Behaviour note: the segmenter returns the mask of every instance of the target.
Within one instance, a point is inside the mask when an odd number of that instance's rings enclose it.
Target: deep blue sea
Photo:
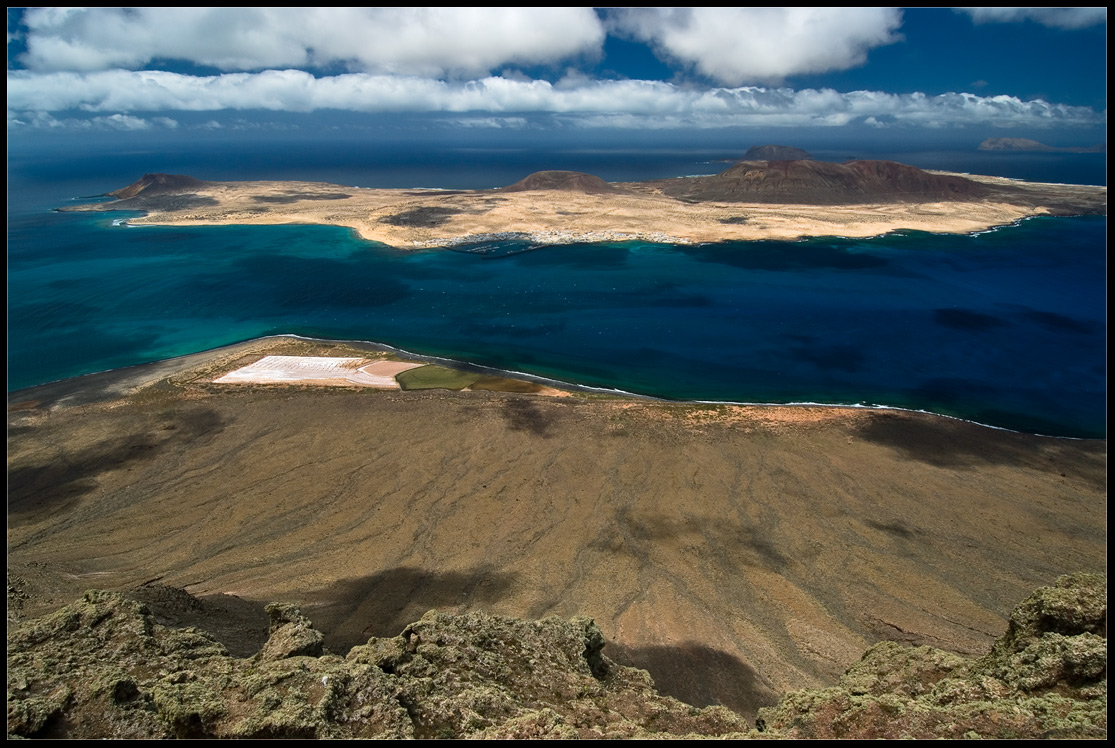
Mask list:
[[[906,232],[865,240],[840,239],[671,246],[635,242],[530,248],[512,243],[451,250],[402,251],[357,239],[346,229],[310,226],[174,228],[113,225],[123,215],[56,213],[53,208],[124,186],[147,172],[186,173],[203,179],[309,178],[356,186],[483,187],[504,186],[540,168],[577,169],[617,181],[715,172],[726,168],[715,151],[616,152],[453,149],[355,153],[351,146],[282,152],[264,145],[251,148],[76,153],[9,153],[8,294],[8,391],[82,374],[167,358],[275,333],[385,343],[405,350],[585,385],[682,400],[883,405],[925,410],[1021,431],[1072,437],[1106,437],[1106,217],[1042,218],[966,237]],[[1073,159],[1073,154],[960,154],[924,152],[895,158],[915,165],[1053,181],[1097,183],[1106,159]]]

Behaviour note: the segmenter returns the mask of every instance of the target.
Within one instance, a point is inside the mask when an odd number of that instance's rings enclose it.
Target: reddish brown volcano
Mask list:
[[[193,192],[205,185],[203,181],[184,175],[174,175],[161,173],[147,174],[132,184],[126,187],[106,194],[121,199],[125,199],[138,196],[142,193],[146,196],[154,195]]]
[[[959,176],[932,174],[915,167],[889,161],[852,161],[842,164],[808,160],[787,161],[743,161],[714,176],[662,182],[664,192],[676,198],[698,201],[804,204],[846,204],[907,201],[972,200],[984,198],[990,191],[986,186]]]
[[[554,190],[587,193],[620,193],[624,191],[593,175],[576,171],[549,170],[536,172],[513,184],[501,190],[505,192],[514,192],[548,190]]]

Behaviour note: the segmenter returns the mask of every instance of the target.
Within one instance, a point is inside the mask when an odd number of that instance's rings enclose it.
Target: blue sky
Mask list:
[[[1027,136],[1058,145],[1086,145],[1106,140],[1106,9],[683,8],[679,9],[161,8],[36,9],[8,10],[8,142],[25,134],[114,132],[171,134],[350,131],[413,125],[445,131],[559,133],[823,130],[838,138],[853,132],[881,137],[944,137],[961,132],[982,137]]]

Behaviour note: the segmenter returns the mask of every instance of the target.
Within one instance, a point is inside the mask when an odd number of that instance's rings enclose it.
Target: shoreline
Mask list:
[[[986,650],[1014,604],[1036,581],[1076,570],[1102,571],[1106,554],[1106,442],[1044,438],[919,413],[847,407],[709,405],[607,397],[550,397],[491,391],[407,391],[272,385],[213,385],[214,375],[286,345],[289,353],[344,355],[354,346],[271,337],[171,361],[163,378],[148,365],[145,387],[101,387],[102,400],[10,404],[8,569],[22,584],[19,618],[50,612],[92,586],[125,592],[158,581],[207,600],[259,605],[276,600],[297,604],[336,652],[377,637],[393,637],[430,609],[528,617],[588,615],[609,633],[612,650],[685,698],[708,698],[709,691],[691,687],[691,673],[717,668],[732,677],[708,686],[721,704],[745,710],[787,691],[830,684],[872,644],[885,638],[967,653]],[[133,367],[130,384],[145,380]]]
[[[538,245],[627,241],[678,244],[840,237],[859,240],[904,230],[961,235],[986,230],[1035,216],[1106,215],[1106,187],[1038,183],[948,172],[921,172],[925,176],[967,186],[973,195],[958,199],[943,193],[904,192],[896,188],[892,194],[834,194],[829,201],[773,202],[755,194],[749,199],[732,191],[737,183],[723,176],[609,183],[582,174],[596,186],[583,187],[569,176],[563,186],[523,179],[533,187],[469,190],[362,188],[318,182],[284,181],[207,182],[177,175],[148,175],[134,185],[110,194],[115,200],[56,208],[65,212],[141,211],[144,215],[120,221],[127,226],[277,225],[304,224],[348,227],[362,239],[401,249],[440,248],[495,241],[526,241]],[[691,185],[723,184],[713,196],[685,196]],[[576,175],[572,172],[538,173]]]
[[[192,382],[205,377],[207,384],[239,367],[229,362],[239,361],[241,366],[249,356],[257,360],[290,346],[292,340],[314,349],[344,349],[397,356],[401,361],[441,366],[448,369],[537,385],[545,389],[672,406],[700,408],[709,406],[735,409],[777,411],[786,410],[803,412],[811,410],[848,411],[848,415],[866,412],[908,414],[946,420],[1021,436],[1073,441],[1106,442],[1106,437],[1085,437],[1045,434],[989,424],[955,415],[916,408],[879,404],[798,401],[784,403],[711,400],[681,400],[623,390],[582,384],[511,369],[502,369],[440,356],[416,353],[384,343],[364,340],[315,338],[287,332],[250,339],[172,358],[101,371],[9,391],[7,397],[8,411],[30,408],[54,409],[90,405],[133,395],[177,377],[187,377]],[[262,386],[280,388],[315,388],[320,386],[305,382],[269,383]]]
[[[372,239],[366,239],[355,227],[324,223],[249,224],[241,223],[188,223],[147,221],[147,215],[113,220],[113,227],[139,228],[150,227],[169,228],[179,226],[204,227],[240,226],[244,225],[283,226],[308,225],[349,229],[356,239],[380,244],[391,249],[402,251],[425,249],[451,249],[492,242],[521,241],[530,245],[521,251],[530,251],[550,246],[636,242],[684,246],[773,241],[848,240],[878,239],[906,232],[936,233],[974,236],[1019,226],[1027,221],[1037,219],[1107,218],[1107,216],[1081,212],[1077,214],[1057,215],[1042,213],[1023,215],[1011,221],[963,231],[933,231],[901,227],[888,229],[876,234],[853,235],[837,234],[812,234],[788,238],[728,239],[697,241],[655,233],[576,232],[560,232],[563,236],[555,237],[556,232],[502,232],[494,234],[466,235],[449,239],[418,242],[411,246],[395,246]],[[133,209],[118,209],[122,212]]]
[[[771,216],[771,220],[789,222],[788,228],[764,226],[754,231],[730,232],[741,234],[721,236],[707,233],[681,236],[663,231],[641,231],[598,229],[580,231],[545,229],[465,233],[441,237],[398,240],[359,222],[343,222],[305,217],[291,220],[245,216],[233,218],[174,218],[158,211],[141,211],[143,215],[120,219],[116,225],[129,228],[156,227],[282,226],[303,225],[328,226],[348,229],[361,240],[378,243],[400,251],[430,249],[444,249],[500,241],[525,241],[536,247],[617,242],[640,242],[685,246],[697,244],[772,241],[798,241],[812,239],[872,239],[906,231],[942,234],[972,235],[1018,224],[1026,219],[1044,217],[1075,217],[1093,214],[1083,213],[1056,215],[1044,210],[1024,210],[1008,205],[991,207],[994,217],[986,218],[963,215],[940,219],[932,217],[890,219],[882,213],[894,207],[888,204],[863,206],[866,223],[850,226],[836,214],[815,215],[805,220],[801,214],[805,212],[818,213],[817,206],[797,205],[739,204],[738,209]],[[914,206],[912,210],[936,210],[936,204],[906,204]],[[138,209],[122,207],[118,208],[98,208],[96,212],[133,211]],[[838,228],[829,229],[825,224],[845,224]]]

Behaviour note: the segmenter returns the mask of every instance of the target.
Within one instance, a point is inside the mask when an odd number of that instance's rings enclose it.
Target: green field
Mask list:
[[[403,390],[441,389],[460,390],[467,388],[491,391],[527,393],[539,392],[542,388],[537,383],[494,376],[465,372],[436,365],[428,365],[405,371],[396,376],[396,380]]]
[[[481,378],[479,374],[464,372],[436,365],[427,365],[402,372],[396,376],[396,380],[403,390],[443,389],[454,390],[461,390],[471,385]]]

